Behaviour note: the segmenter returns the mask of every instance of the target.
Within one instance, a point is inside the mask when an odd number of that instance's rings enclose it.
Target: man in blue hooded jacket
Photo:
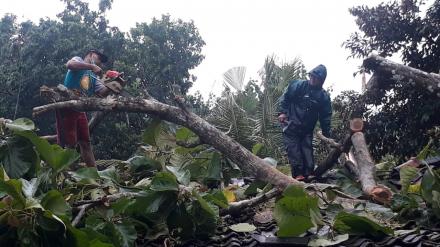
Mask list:
[[[312,145],[313,131],[318,120],[319,119],[323,135],[330,138],[330,127],[332,111],[331,102],[329,95],[322,87],[327,75],[326,67],[323,65],[319,65],[309,72],[310,80],[295,80],[290,83],[281,98],[280,110],[278,119],[283,128],[284,143],[292,170],[292,176],[298,180],[303,180],[312,174],[314,167],[313,149]]]

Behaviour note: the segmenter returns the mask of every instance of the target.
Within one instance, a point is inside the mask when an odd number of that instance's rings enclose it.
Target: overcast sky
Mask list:
[[[328,70],[328,76],[324,87],[332,86],[335,93],[349,89],[360,90],[361,84],[360,76],[353,78],[353,74],[361,64],[361,60],[347,59],[349,51],[340,46],[357,27],[353,17],[349,14],[348,9],[353,6],[362,5],[374,6],[383,1],[375,0],[339,0],[335,1],[323,0],[170,0],[151,1],[132,0],[114,0],[112,9],[107,13],[110,25],[117,26],[126,32],[138,22],[150,22],[152,18],[168,13],[174,18],[180,18],[186,21],[193,20],[206,44],[202,51],[205,56],[204,60],[192,73],[199,78],[190,91],[200,90],[205,97],[211,92],[218,95],[222,89],[222,74],[231,67],[244,65],[247,69],[246,81],[250,78],[259,79],[257,71],[262,67],[266,56],[274,54],[282,61],[288,61],[300,56],[308,71],[319,64],[324,64]],[[63,3],[58,0],[0,0],[1,5],[0,14],[13,13],[22,19],[29,19],[37,23],[40,17],[48,17],[52,18],[63,9]],[[89,0],[92,9],[98,9],[98,0]]]

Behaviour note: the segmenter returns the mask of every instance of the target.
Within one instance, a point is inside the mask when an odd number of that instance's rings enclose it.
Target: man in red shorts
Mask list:
[[[88,51],[83,59],[80,57],[74,57],[68,61],[66,65],[68,70],[65,77],[64,84],[67,88],[82,96],[91,96],[96,94],[100,96],[106,96],[112,91],[116,93],[117,89],[122,90],[122,85],[113,85],[112,90],[107,87],[99,80],[97,76],[102,74],[101,65],[108,61],[107,56],[97,50],[93,49]],[[91,145],[87,118],[86,113],[70,109],[61,109],[56,111],[57,133],[57,143],[63,147],[75,148],[78,143],[80,147],[81,157],[87,166],[92,167],[96,166],[94,156]],[[119,83],[115,81],[111,83]]]

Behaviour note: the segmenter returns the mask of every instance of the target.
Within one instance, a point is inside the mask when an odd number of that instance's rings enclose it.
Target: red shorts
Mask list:
[[[78,141],[90,142],[90,137],[87,117],[85,112],[80,112],[69,109],[56,110],[56,117],[57,139],[57,143],[63,147],[69,147],[73,148],[77,145]]]

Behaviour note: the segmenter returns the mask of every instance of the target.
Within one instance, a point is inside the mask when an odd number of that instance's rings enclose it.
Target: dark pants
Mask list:
[[[291,165],[292,176],[295,177],[301,175],[307,177],[313,172],[314,166],[313,149],[312,144],[313,134],[302,134],[290,133],[288,134],[284,133],[283,136],[286,149],[290,165]]]

